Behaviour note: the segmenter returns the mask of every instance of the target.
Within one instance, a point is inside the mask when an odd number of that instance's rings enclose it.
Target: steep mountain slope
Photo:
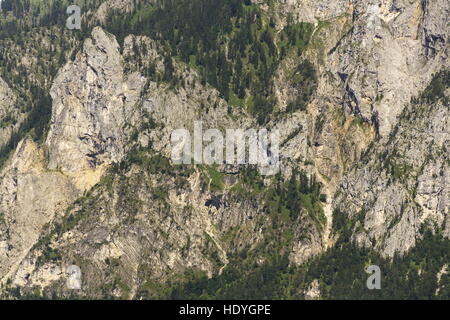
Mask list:
[[[9,2],[3,8],[0,95],[0,275],[3,297],[174,298],[449,298],[448,255],[450,251],[449,180],[449,54],[448,20],[450,4],[443,0],[242,1],[238,0],[118,1],[83,1],[83,30],[68,31],[64,26],[65,3]],[[185,128],[192,132],[196,120],[202,120],[204,129],[263,128],[280,131],[281,173],[264,177],[252,166],[224,165],[176,165],[171,162],[170,136],[174,129]],[[376,263],[380,265],[389,283],[381,292],[367,292],[364,267]],[[82,269],[83,289],[74,291],[66,288],[67,266],[74,264]]]

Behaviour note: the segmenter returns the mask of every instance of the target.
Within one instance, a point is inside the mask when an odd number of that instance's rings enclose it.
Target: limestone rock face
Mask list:
[[[307,125],[301,122],[302,129],[292,141],[307,141],[309,136],[310,144],[317,144],[312,148],[301,147],[302,159],[316,157],[319,172],[331,179],[332,189],[346,167],[351,166],[375,137],[387,138],[406,104],[428,85],[434,73],[449,66],[448,16],[450,12],[450,4],[446,1],[376,1],[361,0],[353,1],[280,1],[277,5],[296,17],[298,21],[309,21],[316,24],[310,47],[305,53],[305,57],[313,62],[318,70],[318,87],[315,97],[308,109]],[[283,64],[280,73],[280,82],[275,84],[280,105],[286,104],[288,83],[283,75],[297,66],[298,62],[292,58]],[[339,128],[339,110],[343,104],[347,120],[351,115],[361,119],[369,126],[362,130],[352,127],[346,135],[347,128]],[[277,122],[277,126],[286,128],[287,135],[292,134],[299,126],[292,120],[284,123]],[[308,18],[312,9],[314,18]]]
[[[247,224],[250,232],[248,237],[235,237],[240,246],[252,245],[256,239],[256,223],[248,218],[258,216],[255,207],[247,203],[237,204],[234,209],[217,208],[214,213],[205,204],[214,194],[206,193],[199,173],[191,174],[186,189],[180,189],[171,178],[162,184],[168,177],[163,175],[152,175],[142,180],[148,174],[134,167],[126,175],[132,178],[127,191],[123,180],[114,184],[114,191],[104,185],[96,191],[100,206],[96,212],[89,211],[92,220],[53,239],[52,243],[31,248],[45,224],[59,224],[66,214],[77,214],[78,205],[68,213],[64,210],[84,191],[100,181],[104,166],[120,162],[133,145],[154,150],[170,158],[170,136],[173,129],[185,128],[192,131],[194,121],[203,121],[204,130],[211,128],[245,128],[251,126],[252,120],[242,112],[234,111],[231,118],[227,113],[227,105],[214,88],[199,85],[198,74],[176,64],[176,70],[190,87],[174,91],[142,78],[138,70],[125,72],[125,68],[132,69],[125,60],[133,58],[134,46],[146,46],[148,54],[147,59],[161,66],[161,58],[155,50],[156,43],[147,38],[130,36],[125,39],[122,56],[115,38],[99,28],[95,28],[74,60],[63,67],[54,81],[51,91],[53,102],[51,127],[45,144],[48,162],[44,161],[43,151],[26,139],[21,144],[34,146],[23,156],[24,151],[14,157],[11,164],[5,170],[5,177],[1,184],[5,210],[15,209],[5,218],[12,219],[26,214],[22,207],[12,200],[17,195],[39,197],[53,209],[39,217],[39,225],[25,229],[5,224],[5,232],[25,232],[30,239],[26,241],[7,237],[2,244],[6,262],[1,275],[8,279],[12,273],[13,285],[46,287],[61,282],[65,287],[66,269],[70,263],[41,262],[48,248],[54,252],[63,252],[76,260],[81,256],[92,262],[91,269],[83,268],[83,272],[95,272],[96,264],[106,265],[115,259],[125,261],[125,267],[133,278],[140,276],[143,268],[156,281],[163,281],[169,276],[190,267],[202,270],[211,276],[218,273],[227,264],[227,254],[222,246],[231,251],[236,249],[231,244],[221,242],[220,237],[232,228],[240,228]],[[9,172],[20,164],[21,172],[29,178],[28,188],[41,188],[44,194],[27,195],[9,180],[15,181]],[[168,199],[160,203],[153,195],[157,187],[169,191]],[[107,273],[93,282],[86,278],[86,283],[92,288],[91,295],[98,295],[94,288],[109,277]],[[123,195],[124,191],[143,207],[129,207]],[[48,185],[53,178],[54,183],[51,187],[61,191],[55,199],[58,205],[47,199],[55,193]],[[132,221],[127,232],[115,234],[115,230]],[[32,206],[34,200],[27,198],[22,201]],[[205,116],[200,116],[203,108],[210,109]],[[131,136],[136,133],[137,141],[131,141]],[[167,221],[167,209],[172,217]],[[142,213],[134,217],[136,210]],[[210,256],[211,252],[215,254],[214,260]],[[39,161],[33,158],[40,154]],[[43,210],[37,206],[38,213]],[[214,225],[220,225],[220,231]]]
[[[137,291],[143,284],[142,279],[162,282],[170,280],[173,275],[181,273],[188,267],[205,272],[209,277],[219,274],[228,263],[227,253],[237,252],[244,247],[253,245],[262,239],[262,226],[257,224],[258,218],[264,217],[263,210],[253,203],[225,197],[216,207],[204,205],[214,194],[206,190],[200,172],[194,171],[184,181],[159,172],[150,173],[137,167],[132,167],[125,174],[112,179],[111,184],[101,184],[91,191],[96,203],[93,207],[87,202],[79,202],[68,212],[66,217],[60,217],[54,223],[61,226],[60,230],[49,234],[50,240],[47,245],[55,252],[63,257],[61,261],[46,261],[44,246],[37,245],[23,260],[13,278],[13,284],[29,287],[52,288],[62,295],[69,293],[65,284],[66,275],[63,270],[73,263],[79,266],[83,273],[83,285],[81,294],[91,297],[102,297],[97,288],[117,277],[122,278],[130,290],[119,289],[112,295],[118,297],[127,297],[141,294]],[[65,225],[76,216],[82,216],[78,223],[68,229]],[[158,190],[168,190],[167,195],[157,195]]]
[[[396,253],[403,253],[413,247],[419,237],[419,229],[424,225],[436,230],[444,226],[443,236],[450,237],[447,226],[449,208],[449,154],[447,148],[449,142],[449,106],[440,102],[433,105],[413,105],[414,114],[401,119],[386,146],[374,148],[366,160],[344,177],[336,199],[337,208],[350,213],[349,217],[360,215],[360,224],[355,231],[354,239],[362,245],[372,246],[374,240],[377,248],[387,256],[392,256]]]
[[[132,0],[107,0],[102,3],[96,11],[94,17],[97,20],[101,23],[105,23],[107,19],[114,11],[125,12],[130,11],[133,6]]]
[[[416,245],[424,226],[450,239],[449,191],[449,108],[447,100],[413,102],[430,83],[435,73],[450,67],[448,22],[450,3],[446,0],[282,0],[276,1],[254,0],[263,10],[273,14],[277,31],[287,25],[288,19],[314,24],[311,40],[304,52],[288,53],[280,62],[273,81],[276,105],[266,129],[279,131],[283,178],[289,178],[295,169],[303,170],[322,184],[319,207],[325,213],[319,219],[307,210],[300,209],[281,249],[270,233],[283,226],[283,216],[271,217],[266,200],[249,192],[239,181],[240,167],[223,165],[178,167],[170,163],[172,131],[184,128],[192,133],[195,121],[202,121],[203,129],[257,128],[256,120],[243,108],[230,106],[216,89],[204,81],[195,68],[163,53],[166,43],[145,36],[127,35],[121,44],[102,27],[95,27],[73,59],[59,69],[51,87],[52,107],[50,129],[42,146],[25,137],[0,172],[0,279],[30,291],[37,288],[63,296],[71,295],[66,286],[68,266],[74,264],[82,268],[82,297],[152,298],[139,290],[157,287],[191,269],[202,272],[208,277],[220,275],[234,256],[253,254],[251,264],[263,265],[267,258],[259,250],[276,248],[292,266],[302,265],[335,244],[339,231],[333,229],[333,212],[340,212],[352,224],[351,239],[361,246],[373,248],[387,257],[405,253]],[[318,85],[304,110],[286,112],[287,106],[303,90],[289,82],[291,72],[307,60],[315,67]],[[105,25],[112,10],[131,11],[135,1],[107,0],[95,11],[93,21]],[[0,77],[0,124],[4,123],[14,106],[15,96]],[[302,294],[308,299],[321,299],[319,280],[313,280]],[[10,135],[14,125],[0,126],[0,148]],[[173,81],[160,80],[166,72],[168,58],[173,66]],[[269,188],[271,180],[262,178],[261,188]]]
[[[23,140],[19,145],[9,164],[2,171],[0,175],[0,211],[2,215],[0,221],[0,279],[17,269],[17,265],[39,238],[43,231],[45,225],[51,222],[57,212],[64,209],[80,194],[67,177],[58,172],[52,172],[45,169],[44,164],[44,155],[43,150],[30,140]]]
[[[46,143],[49,155],[49,168],[72,172],[94,169],[100,165],[120,161],[126,152],[126,129],[127,119],[132,117],[137,100],[145,80],[137,74],[131,74],[126,80],[124,75],[122,58],[119,52],[119,47],[114,37],[106,33],[100,28],[95,28],[92,33],[92,38],[87,39],[84,44],[83,51],[78,54],[74,62],[69,62],[60,72],[53,84],[51,91],[53,102],[51,128]]]
[[[305,293],[305,299],[308,300],[316,300],[320,299],[320,293],[319,282],[316,278],[310,285],[307,289]]]
[[[242,110],[235,108],[229,111],[227,103],[215,88],[208,85],[201,85],[201,80],[198,74],[183,64],[175,62],[175,77],[183,80],[183,85],[172,90],[167,84],[158,84],[153,81],[149,81],[147,87],[142,93],[142,99],[139,109],[141,115],[135,122],[141,121],[145,125],[152,121],[156,127],[147,131],[140,129],[140,141],[146,140],[151,141],[152,148],[170,158],[170,138],[173,130],[180,129],[186,129],[193,134],[194,122],[202,122],[203,131],[216,128],[224,131],[228,128],[248,128],[255,127],[255,121]],[[123,54],[125,60],[131,61],[132,65],[126,63],[126,68],[137,72],[144,73],[144,68],[150,64],[154,65],[158,72],[164,72],[163,58],[157,49],[160,44],[146,37],[131,35],[125,38]],[[136,68],[136,50],[146,52],[138,58],[141,64]]]
[[[14,94],[5,81],[0,77],[0,147],[6,143],[10,137],[13,130],[17,128],[20,117],[20,115],[16,112],[14,104],[15,104],[16,98]]]
[[[293,159],[306,170],[317,175],[330,199],[340,187],[344,173],[359,163],[361,157],[372,143],[378,144],[380,149],[384,148],[406,105],[423,90],[427,87],[436,72],[449,68],[449,50],[448,19],[450,8],[448,1],[360,1],[278,1],[277,6],[280,13],[278,17],[282,26],[286,23],[286,16],[290,15],[298,21],[308,21],[316,24],[309,47],[302,58],[312,61],[318,71],[318,84],[316,92],[306,111],[295,113],[291,116],[273,121],[273,127],[279,129],[285,142],[282,148],[282,157]],[[300,62],[297,57],[288,57],[280,66],[275,84],[279,106],[282,110],[290,98],[288,75]],[[397,188],[392,185],[389,190],[390,200],[385,204],[378,203],[379,211],[398,213],[402,207],[402,200],[395,196]],[[402,229],[397,230],[405,238],[404,249],[411,247],[417,230],[408,230]],[[332,206],[329,202],[326,207],[328,224],[324,234],[329,234],[332,222]],[[367,198],[361,199],[361,193],[349,196],[346,201],[366,204]],[[437,197],[432,200],[419,200],[419,203],[438,203]],[[386,233],[387,225],[379,225],[379,233]],[[362,171],[359,181],[370,180]],[[274,8],[266,5],[265,10],[270,13]],[[393,255],[395,245],[387,250]],[[323,242],[330,243],[331,239],[324,237]],[[425,154],[420,147],[418,153]],[[441,132],[445,137],[449,132]],[[302,166],[302,163],[315,163]],[[353,179],[347,176],[343,180]],[[411,137],[404,137],[406,142]]]
[[[410,99],[427,86],[433,74],[441,69],[443,65],[448,65],[448,16],[450,12],[450,4],[446,1],[387,1],[356,1],[348,13],[352,22],[347,33],[342,35],[335,47],[329,51],[325,63],[333,73],[340,77],[347,112],[357,114],[368,120],[375,119],[381,136],[387,136],[396,122],[405,104],[409,103]]]
[[[9,111],[7,105],[13,102],[14,97],[12,91],[9,87],[7,83],[1,78],[0,79],[0,115],[3,119],[7,113]]]
[[[291,252],[289,258],[291,264],[296,265],[300,265],[312,258],[323,252],[326,247],[326,236],[323,231],[319,228],[313,223],[307,219],[304,218],[299,221],[297,230],[296,231],[294,244]]]
[[[116,40],[99,28],[93,30],[92,38],[85,40],[83,51],[79,53],[74,62],[69,62],[62,70],[54,82],[51,92],[53,98],[52,123],[46,144],[47,160],[43,149],[27,138],[21,142],[12,158],[2,170],[0,187],[1,237],[1,262],[0,277],[2,278],[14,270],[40,236],[45,225],[50,224],[55,216],[62,213],[82,192],[98,182],[103,171],[101,167],[114,161],[119,161],[124,155],[127,135],[125,126],[140,116],[133,113],[133,108],[139,96],[144,80],[136,74],[132,74],[124,81],[123,64]],[[1,81],[2,113],[7,99],[12,99],[11,92]]]
[[[286,15],[292,15],[295,20],[300,21],[314,23],[325,20],[345,14],[351,5],[351,1],[347,0],[341,0],[331,1],[321,0],[317,1],[311,0],[279,0],[278,2],[282,13]],[[258,0],[254,2],[264,2],[264,0]]]

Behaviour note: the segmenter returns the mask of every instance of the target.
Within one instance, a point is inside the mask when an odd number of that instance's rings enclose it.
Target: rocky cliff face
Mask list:
[[[78,54],[74,61],[64,66],[55,79],[51,91],[53,102],[51,128],[46,141],[49,159],[49,169],[59,169],[65,172],[76,172],[93,169],[102,165],[120,161],[125,155],[127,142],[126,126],[136,117],[134,109],[145,81],[143,77],[132,73],[125,78],[122,59],[117,42],[99,28],[95,28],[92,33],[92,37],[84,42],[83,51]]]
[[[80,194],[67,177],[59,172],[52,172],[45,168],[44,154],[43,150],[30,140],[24,140],[19,145],[9,164],[3,170],[1,176],[1,184],[0,209],[2,213],[1,226],[1,251],[0,256],[1,266],[0,273],[2,278],[15,271],[20,262],[39,238],[45,225],[51,222],[55,215],[65,209],[67,205],[76,199]]]
[[[320,114],[330,125],[326,125],[316,136],[319,146],[315,151],[319,161],[318,170],[331,179],[330,189],[340,192],[342,188],[341,174],[357,163],[372,141],[377,141],[377,146],[385,151],[394,138],[396,147],[402,144],[408,145],[412,141],[425,141],[417,138],[399,136],[399,126],[407,132],[406,125],[399,118],[405,108],[416,95],[428,86],[434,74],[443,68],[448,69],[448,46],[447,17],[450,9],[448,3],[421,1],[410,2],[402,1],[353,1],[348,3],[346,12],[335,15],[323,5],[322,16],[328,14],[327,22],[339,28],[330,29],[326,27],[316,30],[316,34],[325,36],[329,41],[322,41],[320,49],[312,51],[312,59],[316,59],[323,76],[319,80],[319,92],[323,94],[315,100],[319,110],[326,106],[331,97],[335,97],[335,103],[343,104],[346,118],[355,116],[356,121],[362,120],[361,125],[350,125],[351,135],[346,128],[348,122],[344,121],[343,129],[335,130],[340,125],[334,121],[332,107]],[[382,224],[378,240],[392,243],[376,244],[380,248],[385,246],[384,253],[391,256],[397,251],[404,252],[413,246],[415,236],[424,219],[417,223],[407,218],[408,214],[402,214],[406,203],[418,203],[410,198],[406,200],[399,193],[399,185],[389,187],[385,184],[372,193],[379,199],[371,201],[362,195],[370,189],[374,190],[376,185],[368,178],[367,167],[371,166],[364,162],[360,177],[367,182],[367,189],[356,187],[359,191],[367,190],[357,196],[347,189],[345,193],[347,197],[343,210],[349,210],[349,204],[356,202],[365,203],[359,209],[371,206],[374,201],[376,210],[393,222],[395,217],[404,219],[390,240],[386,240],[386,230],[391,230],[394,224]],[[440,138],[448,136],[448,130],[440,121],[447,121],[447,106],[442,106],[441,114],[431,117],[424,116],[423,121],[432,128],[441,127],[443,132],[437,134]],[[377,224],[384,219],[373,213],[366,216]],[[426,157],[427,152],[420,148],[421,156],[411,154],[405,157],[416,159]],[[448,208],[442,207],[436,211],[441,213],[441,220],[448,212]],[[435,156],[444,163],[443,171],[446,166],[444,153]],[[425,124],[414,123],[408,125],[412,130]],[[445,188],[447,178],[435,183]],[[427,212],[420,200],[419,210]],[[412,179],[416,183],[421,180],[416,174]],[[353,178],[346,176],[343,181],[347,183]],[[389,196],[389,200],[382,197],[383,192]],[[380,174],[378,166],[376,175],[378,180]],[[341,185],[337,190],[333,181]],[[440,202],[436,194],[433,202]],[[426,169],[424,174],[430,176],[430,172]],[[371,246],[371,242],[366,240],[366,245]],[[410,228],[411,232],[407,232],[404,228]],[[424,142],[423,148],[430,142]],[[438,138],[432,141],[443,141]],[[444,198],[449,196],[444,192]],[[415,112],[410,109],[407,113]]]
[[[287,14],[301,21],[310,21],[316,25],[311,46],[306,53],[319,71],[318,88],[314,99],[308,108],[308,114],[276,124],[287,136],[299,127],[303,129],[295,138],[291,139],[283,150],[283,155],[300,160],[313,159],[317,173],[327,187],[330,196],[340,189],[341,180],[345,172],[359,162],[361,156],[374,140],[384,150],[395,127],[406,105],[429,85],[433,75],[443,68],[448,70],[448,15],[450,8],[447,2],[416,1],[412,3],[405,1],[315,1],[311,3],[295,1],[279,3],[281,25]],[[286,94],[289,84],[283,76],[284,71],[282,67],[278,93],[281,104],[290,98]],[[389,211],[386,206],[396,205],[394,212],[399,213],[403,201],[398,197],[379,205],[384,213]],[[396,244],[388,251],[391,256],[396,250],[405,251],[412,246]],[[367,188],[374,188],[365,172],[360,175],[367,183]],[[285,70],[294,67],[295,61],[286,60]],[[331,204],[326,210],[331,224]],[[437,123],[431,124],[431,118],[426,118],[427,123],[434,128]],[[448,130],[444,129],[440,136],[448,136]],[[346,198],[346,206],[354,201]],[[444,107],[441,117],[447,118]],[[448,208],[441,210],[442,215],[448,212]],[[383,225],[383,235],[389,226]],[[393,196],[392,192],[381,188]],[[367,198],[360,203],[367,203]],[[355,198],[360,201],[360,195]]]
[[[4,146],[10,137],[12,132],[17,125],[17,121],[15,118],[15,114],[18,112],[15,112],[14,107],[15,101],[16,99],[12,91],[8,85],[4,80],[0,78],[0,146]]]
[[[442,103],[428,105],[418,104],[410,105],[403,115],[386,145],[381,148],[377,146],[370,150],[358,167],[345,176],[338,191],[336,202],[340,210],[349,212],[351,217],[358,216],[359,221],[355,227],[354,239],[365,246],[375,246],[386,255],[391,257],[396,253],[402,253],[413,247],[419,237],[419,229],[427,225],[436,231],[441,228],[444,236],[448,237],[449,188],[448,155],[448,118],[449,106]]]
[[[367,0],[317,1],[253,1],[274,25],[276,44],[283,46],[282,30],[293,23],[306,22],[313,26],[307,47],[285,51],[273,75],[274,109],[265,127],[280,131],[282,170],[276,177],[262,177],[238,166],[177,166],[170,162],[170,135],[174,129],[185,128],[192,132],[194,121],[202,120],[204,128],[251,128],[259,125],[249,110],[232,105],[192,62],[188,64],[172,57],[165,40],[141,35],[126,35],[121,39],[106,31],[113,15],[137,10],[131,3],[111,0],[85,15],[99,24],[78,45],[71,59],[59,68],[49,90],[52,99],[51,118],[45,140],[41,143],[28,137],[21,140],[0,172],[0,275],[5,291],[18,286],[27,294],[37,288],[46,296],[68,296],[74,293],[66,287],[67,267],[74,264],[82,268],[83,288],[77,295],[85,297],[147,298],[162,297],[171,285],[202,272],[209,278],[219,277],[236,263],[259,267],[285,256],[290,267],[300,266],[334,247],[344,234],[359,246],[371,249],[389,259],[408,252],[421,240],[424,227],[450,240],[449,191],[448,19],[450,8],[448,1]],[[5,123],[9,114],[21,114],[14,111],[15,97],[13,91],[0,78],[0,123]],[[303,298],[314,299],[324,296],[318,279],[304,285]],[[0,126],[0,147],[16,128],[10,123]],[[300,67],[315,70],[313,80],[306,82],[294,72]],[[300,108],[290,112],[290,106],[309,94],[311,98]],[[293,178],[300,172],[304,173],[298,187]]]

